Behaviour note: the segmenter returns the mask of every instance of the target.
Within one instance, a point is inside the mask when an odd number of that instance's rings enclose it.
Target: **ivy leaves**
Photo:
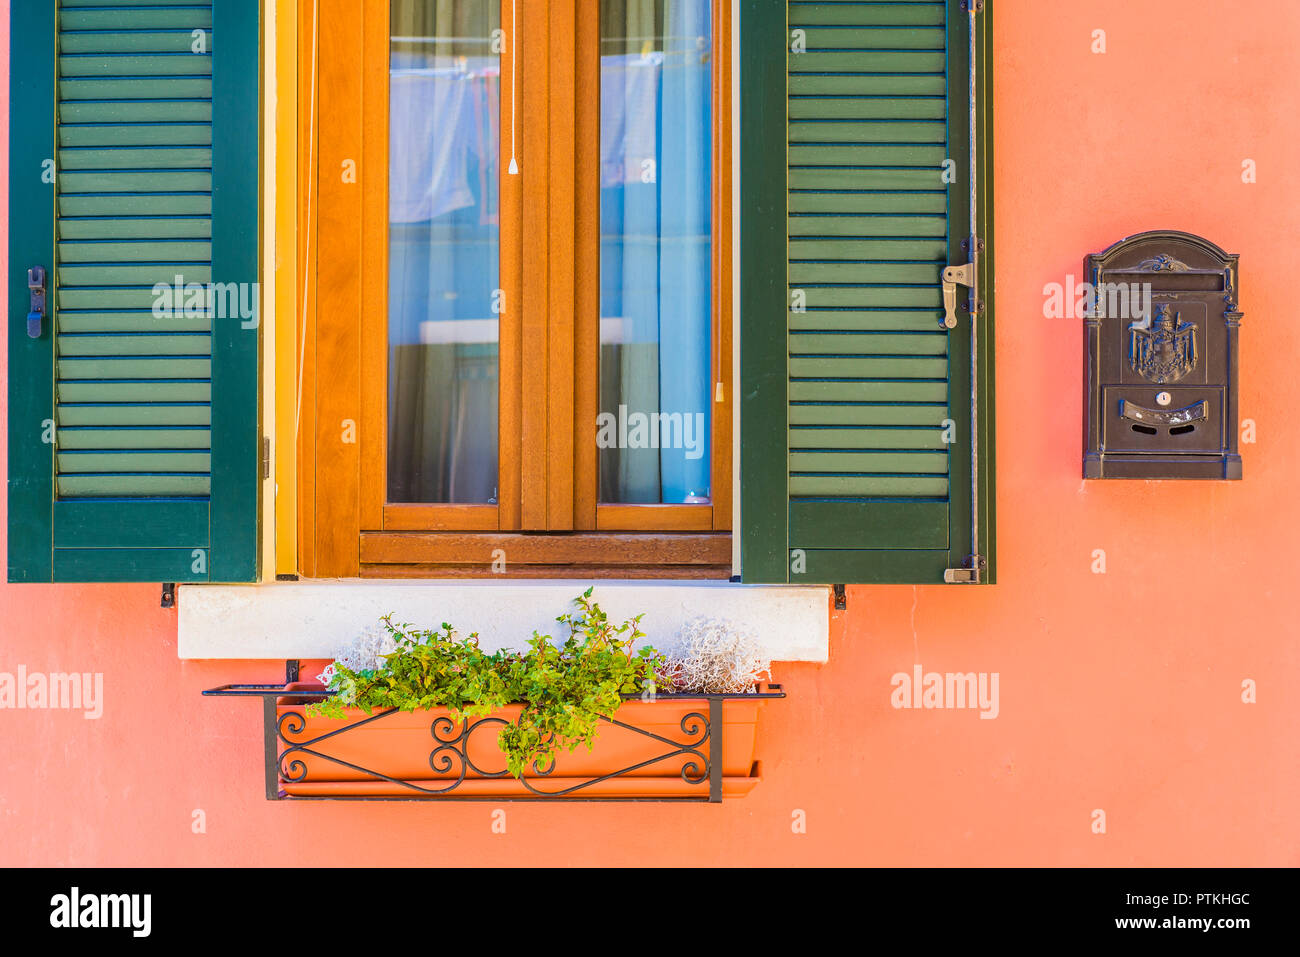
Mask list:
[[[381,669],[354,671],[338,662],[329,686],[337,695],[312,707],[312,713],[341,719],[350,705],[366,711],[447,708],[455,721],[484,716],[515,702],[524,706],[517,720],[502,727],[498,740],[510,773],[520,778],[528,767],[547,772],[561,748],[591,747],[603,718],[612,717],[627,696],[671,684],[661,678],[666,659],[652,647],[632,648],[645,635],[640,629],[641,615],[614,626],[592,598],[591,588],[573,601],[577,610],[558,616],[557,623],[569,629],[563,642],[535,632],[528,642],[528,651],[483,652],[476,633],[462,640],[447,622],[437,630],[419,630],[408,624],[394,624],[389,616],[381,620],[398,647]]]

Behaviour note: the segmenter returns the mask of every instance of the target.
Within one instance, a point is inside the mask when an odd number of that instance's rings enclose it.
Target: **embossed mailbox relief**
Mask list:
[[[1238,452],[1237,343],[1241,314],[1238,310],[1238,259],[1203,238],[1177,231],[1155,231],[1132,236],[1085,260],[1084,267],[1094,298],[1085,321],[1085,478],[1175,479],[1241,479],[1243,470]]]

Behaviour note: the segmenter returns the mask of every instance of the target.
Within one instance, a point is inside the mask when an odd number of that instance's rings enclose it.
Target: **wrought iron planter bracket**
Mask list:
[[[667,753],[629,767],[619,769],[554,793],[538,789],[527,776],[519,780],[531,794],[512,797],[463,796],[453,793],[471,769],[483,777],[504,777],[508,772],[483,772],[469,759],[467,741],[474,730],[485,724],[503,724],[503,719],[491,717],[472,719],[458,726],[444,715],[432,721],[434,750],[429,761],[440,761],[439,771],[451,771],[453,754],[460,763],[460,776],[439,787],[421,787],[313,750],[311,746],[393,713],[395,708],[370,715],[337,730],[303,742],[289,741],[282,733],[282,724],[302,722],[300,712],[278,713],[278,700],[284,697],[320,700],[334,696],[330,691],[287,691],[286,686],[298,680],[298,661],[286,662],[286,684],[228,684],[201,692],[206,697],[261,697],[263,710],[263,740],[266,798],[270,800],[431,801],[493,801],[720,803],[723,795],[723,702],[786,697],[781,685],[769,684],[749,694],[657,695],[655,700],[696,700],[708,703],[707,715],[693,711],[680,721],[688,740],[677,741],[609,717],[601,720],[658,741],[670,749]],[[411,796],[300,796],[287,794],[281,786],[282,774],[292,779],[295,773],[306,774],[306,766],[289,758],[298,752],[348,767],[410,790]],[[688,758],[680,776],[693,785],[709,780],[708,796],[668,797],[597,797],[574,794],[591,785],[626,775],[641,768],[675,757]],[[540,781],[554,770],[554,761],[547,769],[533,767]],[[700,750],[707,743],[707,755]]]

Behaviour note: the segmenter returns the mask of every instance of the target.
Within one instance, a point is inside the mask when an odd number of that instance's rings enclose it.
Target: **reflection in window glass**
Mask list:
[[[500,54],[494,51],[493,31],[499,27],[500,0],[391,0],[390,76],[388,500],[393,502],[484,503],[495,501],[497,491],[498,307],[494,294],[499,284],[499,176]]]
[[[710,0],[601,0],[601,384],[597,442],[600,449],[600,501],[611,503],[707,503],[710,495],[711,303],[712,8]]]

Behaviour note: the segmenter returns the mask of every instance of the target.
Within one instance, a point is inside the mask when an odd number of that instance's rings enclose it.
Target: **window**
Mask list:
[[[501,574],[729,578],[731,571],[730,83],[727,64],[729,5],[706,0],[603,0],[599,3],[542,4],[492,0],[396,0],[359,9],[323,0],[320,14],[317,106],[304,111],[303,149],[316,167],[304,221],[309,317],[304,362],[302,569],[311,575],[466,576]]]
[[[387,501],[397,503],[488,504],[498,501],[499,318],[506,305],[500,283],[501,28],[499,3],[482,0],[435,5],[412,0],[393,0],[391,9],[389,157]]]
[[[945,2],[714,0],[320,0],[298,4],[297,91],[260,89],[259,4],[252,0],[136,5],[115,13],[63,0],[14,7],[11,165],[10,306],[9,364],[9,576],[12,581],[249,581],[258,578],[259,538],[271,540],[260,424],[273,406],[281,461],[293,460],[298,569],[306,577],[731,577],[733,404],[739,427],[740,573],[746,582],[992,582],[994,534],[989,0],[974,14]],[[274,338],[246,307],[258,301],[260,223],[297,242],[297,283],[277,282]],[[300,127],[293,189],[277,136],[273,164],[265,114],[272,104],[296,104]],[[945,266],[976,283],[945,325]],[[258,390],[275,344],[275,395]],[[298,340],[293,371],[284,374],[285,329]],[[733,310],[733,218],[740,297]],[[731,126],[738,128],[734,216]],[[742,64],[733,105],[732,46]]]

